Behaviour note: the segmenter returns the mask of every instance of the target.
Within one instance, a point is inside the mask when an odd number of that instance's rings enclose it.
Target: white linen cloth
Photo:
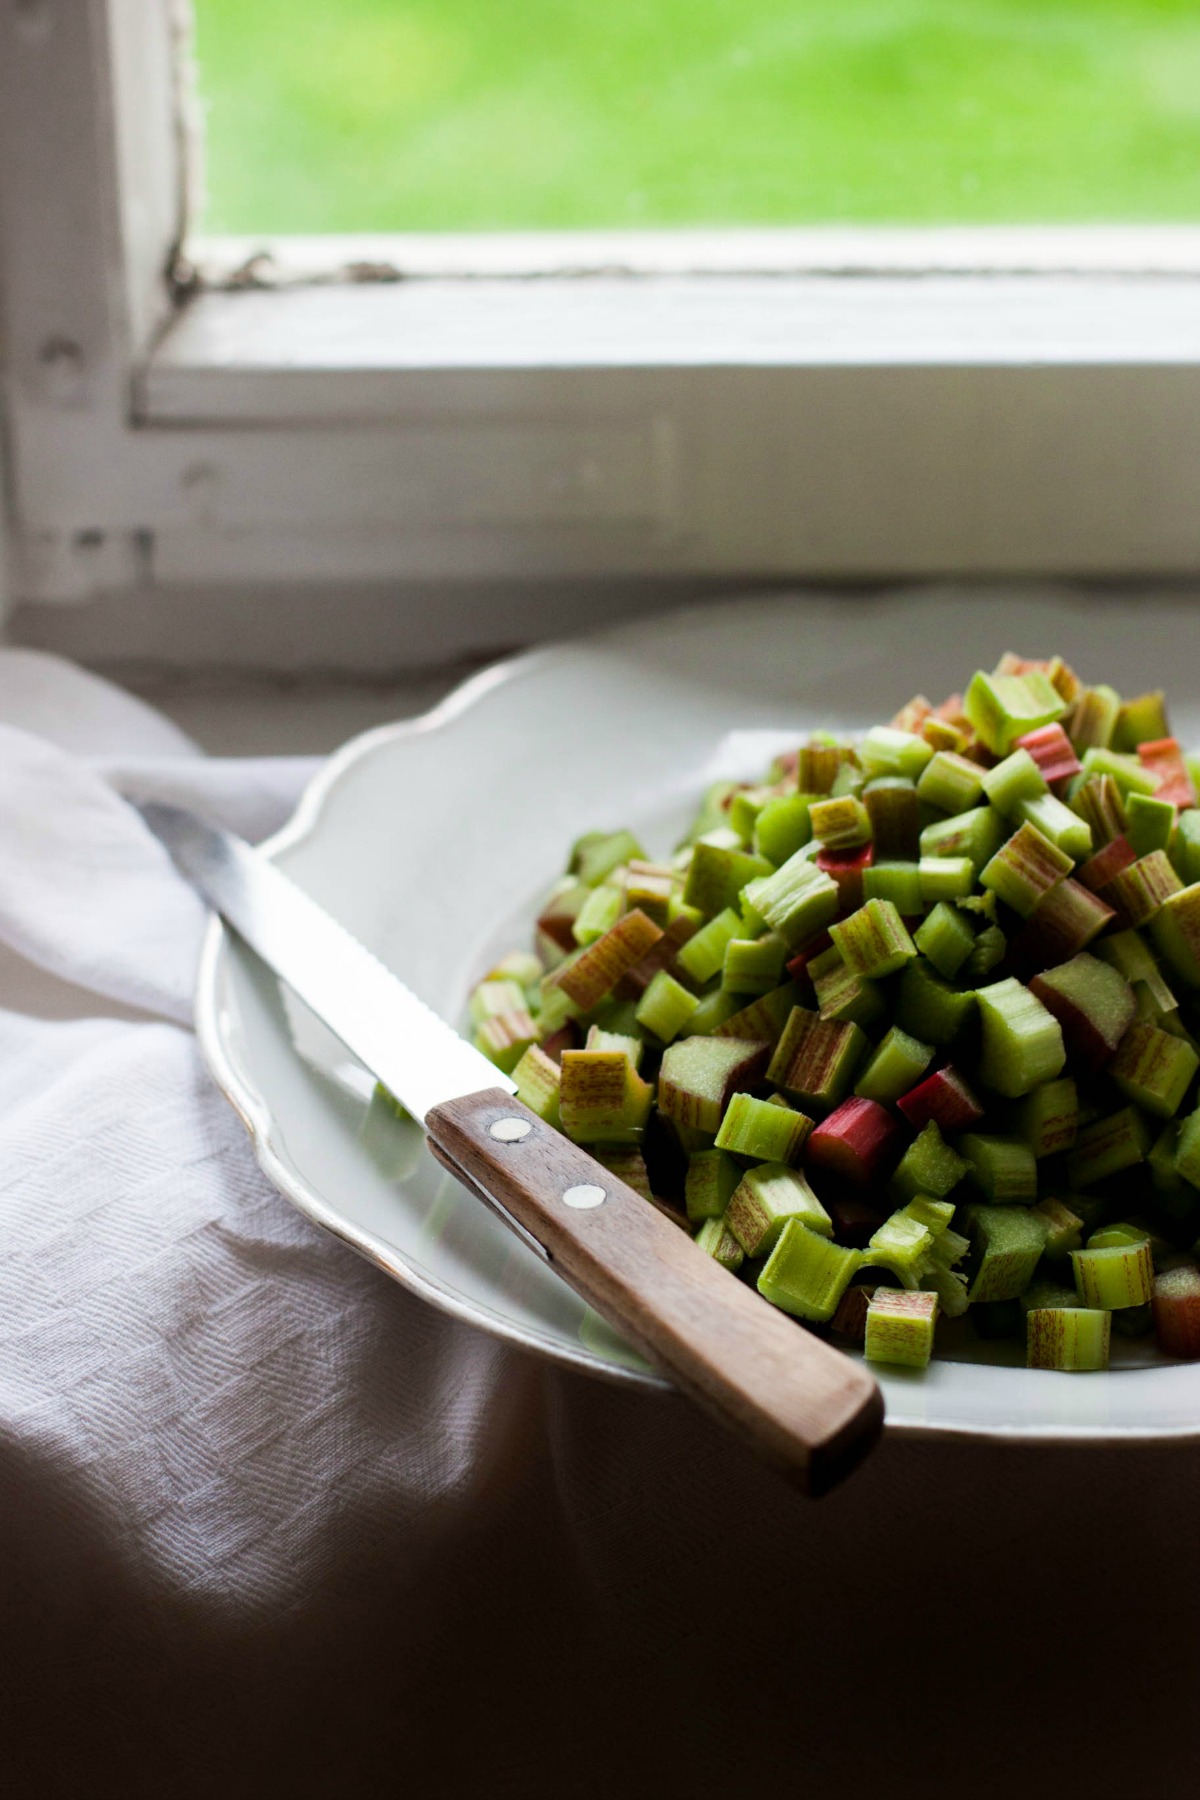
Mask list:
[[[551,1369],[431,1310],[301,1218],[260,1176],[238,1122],[201,1067],[188,1022],[203,911],[122,794],[180,799],[260,838],[285,820],[312,769],[308,759],[207,760],[167,721],[105,683],[36,652],[0,651],[0,1564],[0,1776],[13,1796],[376,1795],[652,1796],[885,1791],[892,1795],[1136,1795],[1196,1776],[1200,1458],[1193,1449],[1062,1450],[887,1442],[850,1483],[817,1506],[799,1500],[680,1400],[630,1394]]]

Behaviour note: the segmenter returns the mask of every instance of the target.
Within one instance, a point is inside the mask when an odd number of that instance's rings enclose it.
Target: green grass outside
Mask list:
[[[198,54],[208,129],[206,230],[238,232],[432,230],[729,224],[1168,221],[1200,219],[1200,7],[1195,0],[585,0],[196,0]]]

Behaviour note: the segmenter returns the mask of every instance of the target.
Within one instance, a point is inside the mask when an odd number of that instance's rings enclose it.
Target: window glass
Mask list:
[[[1200,218],[1200,7],[1195,0],[195,0],[201,89],[207,120],[208,231],[299,232],[767,224],[1183,221]]]

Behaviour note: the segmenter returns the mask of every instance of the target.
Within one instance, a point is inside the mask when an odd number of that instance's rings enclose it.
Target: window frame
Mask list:
[[[0,23],[0,282],[4,302],[11,590],[21,602],[76,601],[121,591],[154,595],[286,582],[315,607],[364,584],[588,582],[581,619],[599,582],[761,581],[953,576],[1177,577],[1200,567],[1200,228],[737,231],[186,241],[196,179],[187,0],[19,0]],[[482,626],[447,608],[446,653],[477,643]]]

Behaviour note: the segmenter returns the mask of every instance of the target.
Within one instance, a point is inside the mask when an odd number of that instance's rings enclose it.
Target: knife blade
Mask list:
[[[137,808],[179,869],[211,906],[419,1120],[437,1159],[539,1251],[568,1283],[692,1397],[807,1493],[823,1493],[859,1462],[883,1428],[883,1400],[869,1372],[774,1309],[699,1249],[679,1226],[514,1097],[517,1086],[425,1005],[359,941],[271,861],[242,840],[181,808],[148,801]]]

